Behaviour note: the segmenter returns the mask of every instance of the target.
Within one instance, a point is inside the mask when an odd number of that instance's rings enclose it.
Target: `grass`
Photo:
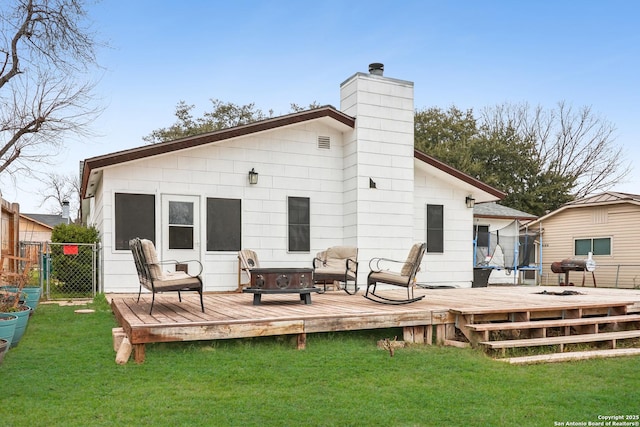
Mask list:
[[[41,304],[31,319],[20,345],[6,354],[0,373],[3,390],[0,406],[1,425],[24,426],[406,426],[492,426],[507,425],[530,426],[553,426],[555,422],[598,422],[598,415],[638,414],[637,396],[632,392],[640,388],[639,358],[623,358],[525,366],[513,366],[492,360],[476,350],[441,347],[413,347],[396,350],[394,357],[376,347],[376,340],[401,336],[401,330],[386,330],[308,335],[306,351],[296,351],[291,337],[272,337],[236,340],[148,345],[145,364],[116,365],[110,329],[117,325],[103,297],[90,305],[97,311],[92,314],[74,314],[76,308]]]

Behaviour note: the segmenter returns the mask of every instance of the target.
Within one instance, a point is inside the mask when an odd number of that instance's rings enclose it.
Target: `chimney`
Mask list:
[[[380,63],[373,63],[369,64],[369,73],[373,75],[383,76],[384,66],[384,64]]]
[[[65,219],[67,224],[71,223],[70,222],[70,211],[69,202],[67,201],[63,201],[62,204],[62,219]]]

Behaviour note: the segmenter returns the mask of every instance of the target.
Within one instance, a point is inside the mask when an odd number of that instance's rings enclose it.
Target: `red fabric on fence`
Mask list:
[[[63,245],[63,253],[66,255],[78,255],[78,245]]]

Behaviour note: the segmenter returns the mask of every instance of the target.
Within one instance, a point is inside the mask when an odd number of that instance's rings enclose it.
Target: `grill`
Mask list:
[[[595,288],[596,286],[595,272],[596,264],[592,257],[591,252],[587,259],[568,258],[558,262],[553,262],[551,265],[551,269],[553,273],[565,275],[565,280],[559,285],[564,286],[571,286],[574,284],[569,281],[569,273],[572,271],[583,271],[582,286],[584,286],[586,272],[591,272]]]

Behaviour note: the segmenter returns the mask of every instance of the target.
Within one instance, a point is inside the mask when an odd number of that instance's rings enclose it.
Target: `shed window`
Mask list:
[[[574,242],[574,255],[579,256],[586,256],[590,251],[595,255],[611,255],[611,238],[607,237],[608,238],[596,238],[576,239]]]

